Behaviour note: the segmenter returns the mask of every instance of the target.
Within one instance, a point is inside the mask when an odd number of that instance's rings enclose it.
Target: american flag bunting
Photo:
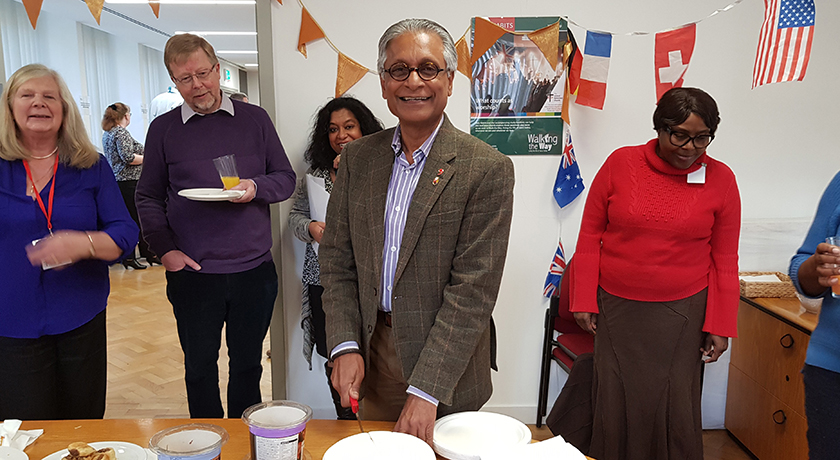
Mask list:
[[[789,81],[800,81],[804,78],[809,60],[814,31],[815,17],[815,6],[813,0],[765,0],[765,19],[761,29],[754,70],[752,88],[766,84]]]

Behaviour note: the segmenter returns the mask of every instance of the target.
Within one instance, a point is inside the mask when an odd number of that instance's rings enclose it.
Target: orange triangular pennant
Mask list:
[[[570,89],[570,84],[568,78],[564,82],[564,92],[562,105],[561,110],[561,117],[565,123],[570,124],[570,116],[569,111],[571,94]]]
[[[457,70],[469,78],[471,78],[470,49],[466,39],[466,33],[456,42],[455,46],[458,57],[458,63]]]
[[[85,0],[85,4],[86,3],[93,16],[98,24],[100,24],[101,14],[103,8],[104,0]]]
[[[305,57],[307,56],[305,44],[317,39],[325,37],[324,33],[318,24],[314,20],[305,7],[302,8],[300,32],[299,33],[298,49]]]
[[[43,0],[21,0],[25,8],[31,24],[34,30],[36,28],[36,24],[42,7]]]
[[[157,19],[158,18],[159,19],[160,6],[160,2],[154,2],[151,0],[149,0],[149,4],[154,13]]]
[[[486,19],[479,17],[475,17],[475,29],[473,47],[470,63],[473,64],[500,38],[508,31]]]
[[[278,0],[278,2],[282,5],[283,4],[282,0]]]
[[[548,26],[526,34],[526,35],[542,52],[545,57],[548,61],[552,69],[556,69],[558,61],[559,37],[559,21]]]
[[[571,89],[571,76],[569,59],[575,50],[575,46],[573,45],[572,40],[567,40],[563,47],[564,48],[563,55],[563,65],[565,74],[564,85],[564,93],[561,111],[561,117],[564,121],[566,123],[570,125],[570,118],[569,107],[570,99],[573,93]]]
[[[340,97],[363,77],[369,70],[365,67],[340,52],[339,51],[338,56],[337,76],[336,78],[335,97]]]

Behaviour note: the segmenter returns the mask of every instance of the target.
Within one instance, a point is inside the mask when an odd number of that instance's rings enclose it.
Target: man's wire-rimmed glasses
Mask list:
[[[216,68],[220,64],[216,64],[208,70],[203,70],[180,78],[172,77],[173,81],[178,84],[184,85],[188,85],[192,84],[194,79],[196,79],[203,82],[208,80],[211,75]]]

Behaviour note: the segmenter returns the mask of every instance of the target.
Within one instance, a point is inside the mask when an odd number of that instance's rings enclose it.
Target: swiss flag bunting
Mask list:
[[[696,32],[696,24],[691,24],[679,29],[655,34],[655,58],[656,97],[657,102],[665,92],[674,87],[683,87],[684,77],[689,65],[695,44]]]

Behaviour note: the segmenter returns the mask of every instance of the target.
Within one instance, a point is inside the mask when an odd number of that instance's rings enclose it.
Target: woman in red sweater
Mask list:
[[[571,287],[571,309],[581,327],[595,335],[594,421],[589,455],[602,460],[703,460],[700,405],[702,361],[715,362],[728,347],[728,337],[735,337],[739,291],[737,254],[740,228],[740,198],[734,174],[727,166],[705,154],[720,121],[716,102],[705,92],[695,88],[674,88],[663,94],[652,117],[657,137],[643,145],[620,148],[610,155],[590,185],[575,255],[575,271]]]

